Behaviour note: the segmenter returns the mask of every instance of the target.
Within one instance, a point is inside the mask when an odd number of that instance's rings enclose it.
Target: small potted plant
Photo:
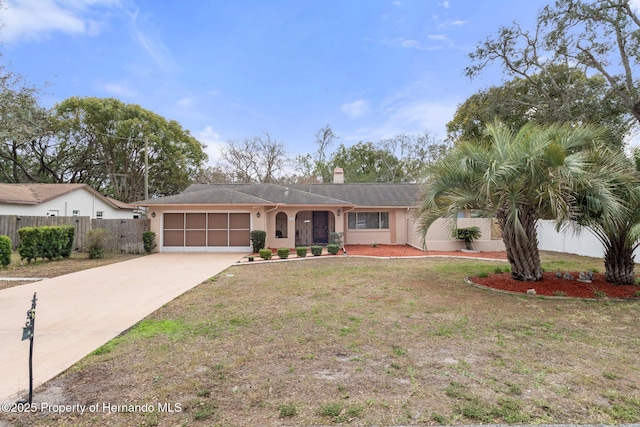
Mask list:
[[[466,250],[473,251],[472,242],[479,239],[481,236],[481,232],[480,228],[476,226],[465,228],[459,228],[455,229],[452,236],[458,240],[464,241]]]

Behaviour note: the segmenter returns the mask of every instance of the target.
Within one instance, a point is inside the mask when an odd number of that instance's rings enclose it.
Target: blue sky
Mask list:
[[[314,152],[314,133],[328,123],[347,146],[360,141],[377,141],[402,133],[426,132],[444,139],[446,123],[452,118],[457,105],[479,90],[504,81],[497,66],[486,71],[481,78],[471,81],[463,73],[469,62],[468,55],[479,42],[514,21],[530,28],[545,0],[289,0],[2,0],[4,8],[0,10],[2,63],[39,87],[49,82],[41,101],[47,108],[71,96],[115,97],[127,103],[133,103],[177,121],[208,147],[207,151],[214,163],[222,143],[266,132],[285,144],[290,154]]]

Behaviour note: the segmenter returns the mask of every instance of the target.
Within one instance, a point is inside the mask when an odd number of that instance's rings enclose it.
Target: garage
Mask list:
[[[249,212],[176,212],[163,214],[162,243],[163,251],[211,251],[240,252],[251,251],[250,230],[251,220]]]

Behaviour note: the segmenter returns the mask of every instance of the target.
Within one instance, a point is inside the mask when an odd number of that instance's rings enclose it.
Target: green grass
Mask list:
[[[292,417],[298,414],[299,410],[296,405],[291,403],[286,403],[288,404],[283,404],[279,406],[279,418],[285,418]]]
[[[97,425],[109,422],[121,425],[267,425],[275,423],[304,426],[336,424],[370,425],[477,424],[611,424],[640,422],[640,371],[635,357],[640,340],[637,318],[640,303],[520,298],[467,286],[463,278],[479,271],[492,272],[503,263],[444,259],[378,260],[350,257],[334,257],[328,260],[235,266],[172,301],[56,379],[56,387],[73,397],[74,403],[105,401],[121,403],[134,396],[141,402],[180,402],[184,410],[178,414],[155,413],[153,417],[132,413],[123,418],[101,414],[32,417],[23,425]],[[566,269],[585,270],[587,265],[597,266],[597,260],[569,257],[559,260],[545,255],[544,263],[563,261]]]

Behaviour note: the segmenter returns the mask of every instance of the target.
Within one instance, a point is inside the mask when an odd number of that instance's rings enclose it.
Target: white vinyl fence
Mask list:
[[[544,250],[574,254],[599,258],[604,257],[604,248],[600,241],[587,228],[583,228],[579,235],[571,231],[556,231],[554,221],[540,220],[537,224],[537,228],[539,245],[538,246],[540,250]],[[636,260],[640,260],[640,251],[635,250]]]

